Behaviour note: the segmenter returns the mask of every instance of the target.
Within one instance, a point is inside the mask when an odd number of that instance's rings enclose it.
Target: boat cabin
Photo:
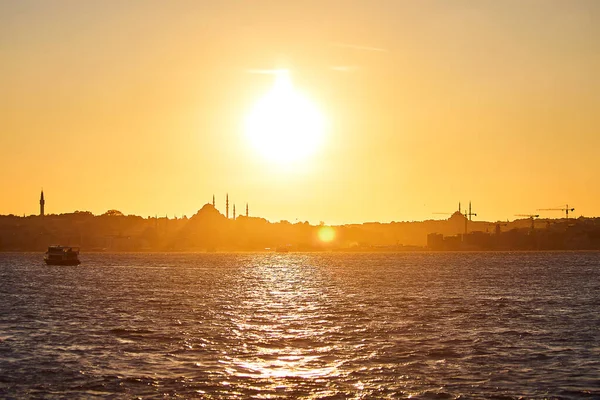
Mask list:
[[[53,245],[49,246],[44,259],[47,265],[79,265],[80,263],[78,258],[79,252],[79,247],[67,246]]]

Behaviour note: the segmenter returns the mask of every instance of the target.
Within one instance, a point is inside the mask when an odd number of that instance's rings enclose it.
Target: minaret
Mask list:
[[[235,204],[233,204],[233,218],[235,221],[236,217],[236,211]]]
[[[458,212],[461,213],[461,204],[459,201],[458,206]]]
[[[248,203],[246,203],[246,217],[250,216],[249,215],[248,208]]]
[[[213,193],[212,203],[213,207],[215,207],[216,209],[215,200],[215,196]]]
[[[469,221],[473,220],[472,219],[471,216],[472,218],[471,207],[471,200],[469,203]]]
[[[44,209],[45,203],[43,189],[41,191],[41,195],[39,203],[40,205],[40,216],[44,216]]]
[[[226,194],[226,218],[229,219],[229,205],[228,194]]]

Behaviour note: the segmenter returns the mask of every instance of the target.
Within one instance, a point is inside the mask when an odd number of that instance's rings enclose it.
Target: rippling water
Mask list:
[[[83,254],[80,267],[45,267],[40,254],[0,254],[0,398],[140,397],[145,398],[431,398],[600,398],[600,253],[436,253],[388,254]]]

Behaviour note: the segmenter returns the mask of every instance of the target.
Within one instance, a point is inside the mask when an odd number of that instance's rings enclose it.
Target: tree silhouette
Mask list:
[[[112,209],[110,210],[101,215],[104,216],[123,216],[125,215],[121,212],[117,210]]]

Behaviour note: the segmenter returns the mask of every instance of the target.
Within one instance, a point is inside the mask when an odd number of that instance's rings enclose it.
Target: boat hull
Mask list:
[[[45,255],[44,260],[47,265],[61,265],[72,266],[81,264],[78,258],[79,252],[79,247],[55,245],[50,245]]]
[[[49,265],[71,266],[79,265],[81,261],[77,260],[51,260],[45,259],[46,264]]]

